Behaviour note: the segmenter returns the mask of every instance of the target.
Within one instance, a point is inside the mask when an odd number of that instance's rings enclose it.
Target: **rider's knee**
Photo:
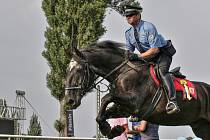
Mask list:
[[[159,66],[159,72],[163,75],[167,74],[169,72],[169,68],[166,66]]]

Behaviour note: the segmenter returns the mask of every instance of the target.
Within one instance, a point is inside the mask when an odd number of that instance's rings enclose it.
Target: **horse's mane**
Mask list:
[[[92,47],[96,46],[94,47],[105,48],[120,49],[125,49],[123,47],[126,45],[123,43],[121,43],[109,40],[104,40],[106,41],[102,41],[91,44],[89,47]]]
[[[87,48],[88,51],[94,51],[96,49],[111,49],[113,52],[118,53],[121,55],[124,55],[125,49],[125,44],[123,43],[121,43],[109,40],[104,40],[106,41],[102,41],[90,44]]]

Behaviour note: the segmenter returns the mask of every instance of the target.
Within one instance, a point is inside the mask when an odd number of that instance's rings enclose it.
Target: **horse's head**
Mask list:
[[[77,50],[76,49],[76,53],[73,54],[73,57],[70,62],[67,71],[67,73],[65,85],[66,86],[65,91],[65,99],[67,104],[69,104],[72,109],[76,109],[81,103],[81,100],[84,95],[93,88],[93,84],[95,79],[95,74],[91,68],[91,67],[87,60],[85,59],[83,54]]]

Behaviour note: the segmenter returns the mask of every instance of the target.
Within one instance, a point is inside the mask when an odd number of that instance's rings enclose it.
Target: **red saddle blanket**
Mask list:
[[[192,98],[197,99],[197,95],[196,90],[193,83],[190,81],[186,79],[176,78],[178,77],[173,77],[174,85],[176,91],[181,91],[183,94],[183,99],[184,99],[188,98],[186,99],[191,100]],[[158,87],[160,84],[160,83],[158,79],[155,74],[153,66],[150,67],[150,72],[152,77]]]
[[[186,79],[182,79],[175,77],[173,78],[174,82],[174,86],[177,92],[178,91],[182,91],[183,93],[183,97],[189,99],[190,101],[191,97],[192,97],[196,99],[197,99],[197,95],[196,90],[193,83],[190,81]]]

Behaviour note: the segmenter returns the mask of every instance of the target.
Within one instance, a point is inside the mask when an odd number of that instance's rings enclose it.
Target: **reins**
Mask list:
[[[123,61],[120,65],[116,67],[112,70],[100,80],[94,84],[95,86],[108,77],[119,69],[127,63],[128,63],[128,60],[124,60],[126,61]]]

